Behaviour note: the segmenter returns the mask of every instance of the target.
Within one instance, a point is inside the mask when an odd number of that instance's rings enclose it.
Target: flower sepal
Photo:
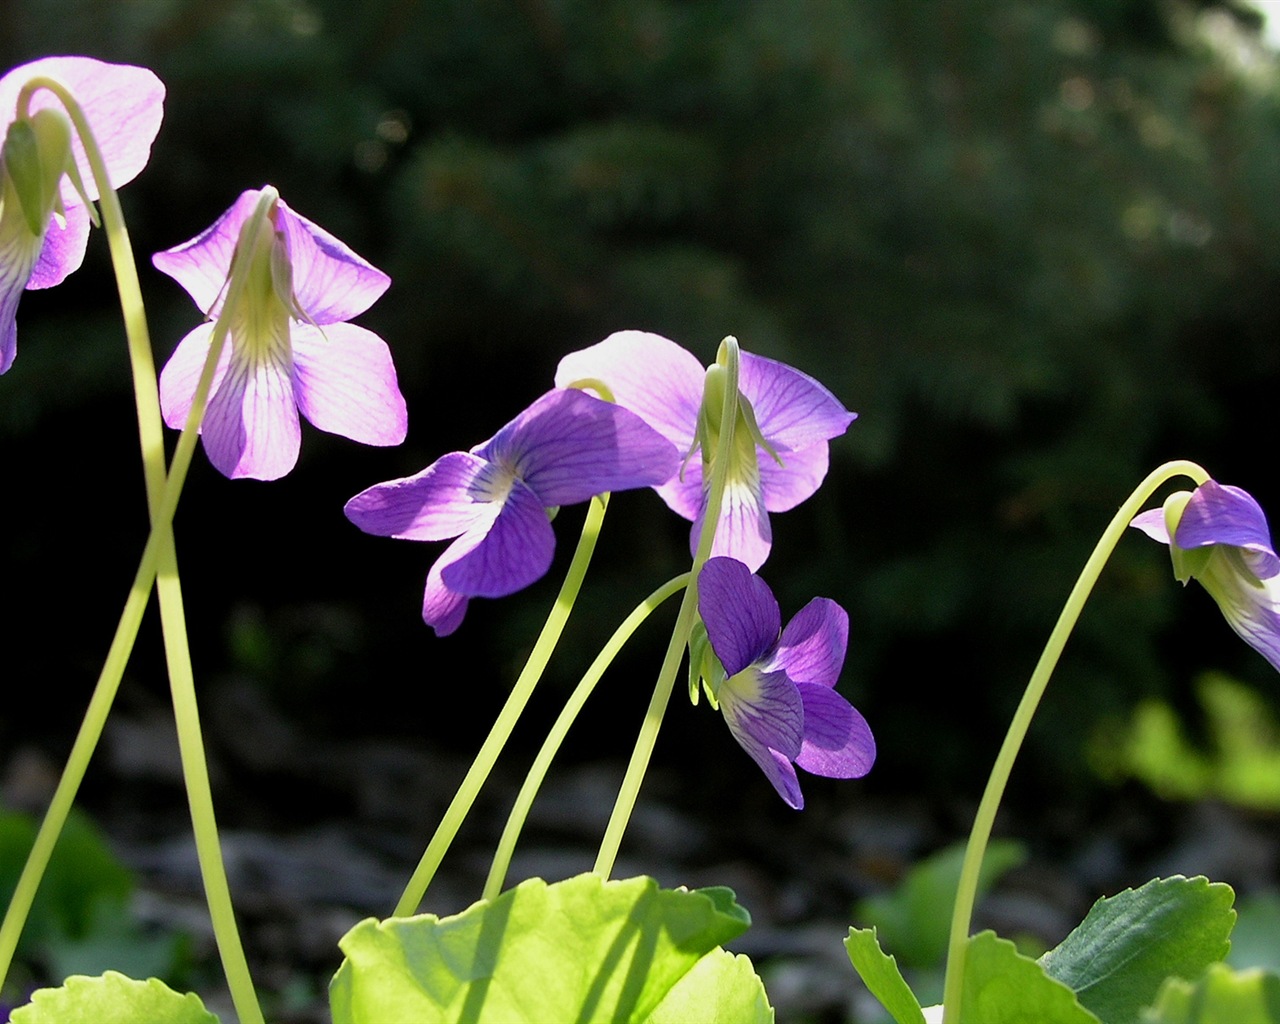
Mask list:
[[[9,126],[3,146],[3,165],[31,235],[42,238],[50,217],[55,211],[62,212],[59,187],[62,176],[75,169],[71,153],[71,126],[65,115],[51,108],[42,108],[29,117],[16,120]]]
[[[705,690],[709,703],[714,710],[719,710],[719,691],[727,676],[724,667],[715,654],[710,642],[705,624],[699,619],[695,624],[691,633],[689,643],[689,694],[691,702],[694,706],[698,705],[700,692]]]

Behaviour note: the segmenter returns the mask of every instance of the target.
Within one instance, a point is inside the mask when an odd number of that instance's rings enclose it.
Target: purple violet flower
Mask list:
[[[834,690],[847,648],[848,618],[843,609],[831,599],[814,598],[780,631],[780,609],[768,585],[735,558],[709,558],[698,577],[698,605],[710,645],[723,668],[724,679],[707,685],[708,694],[721,710],[733,736],[760,767],[786,803],[797,810],[804,806],[794,765],[813,774],[833,778],[858,778],[869,772],[875,757],[875,743],[864,717]]]
[[[800,371],[770,359],[741,352],[739,391],[753,413],[759,437],[740,413],[723,502],[712,553],[737,558],[754,571],[763,564],[772,546],[769,513],[790,510],[816,491],[828,469],[828,439],[841,435],[855,417],[823,385]],[[710,477],[705,464],[713,455],[699,437],[699,413],[703,403],[705,369],[691,353],[664,337],[640,331],[623,331],[561,359],[555,380],[558,387],[593,378],[607,385],[620,405],[635,412],[674,444],[683,456],[702,447],[702,460],[690,458],[655,488],[671,509],[692,522],[691,550],[695,550],[705,510]],[[758,443],[762,439],[773,452]]]
[[[1280,672],[1280,560],[1272,542],[1266,518],[1257,501],[1243,489],[1208,480],[1193,492],[1182,491],[1169,495],[1162,508],[1139,513],[1130,524],[1154,539],[1169,546],[1176,578],[1184,584],[1195,577],[1215,600],[1231,628]]]
[[[320,227],[296,214],[277,196],[269,214],[274,229],[250,256],[248,281],[215,372],[201,429],[204,448],[212,464],[226,476],[271,480],[283,476],[296,465],[300,444],[299,413],[319,429],[370,445],[389,446],[403,442],[407,428],[406,409],[388,347],[376,333],[346,322],[366,309],[389,287],[390,279]],[[209,318],[221,310],[240,233],[266,189],[245,191],[212,226],[194,239],[152,257],[157,268],[179,281]],[[212,339],[214,324],[208,321],[184,336],[160,374],[160,398],[165,422],[174,429],[184,427]]]
[[[548,513],[561,506],[585,501],[600,493],[650,486],[669,477],[680,459],[672,445],[631,412],[576,389],[558,389],[542,396],[489,440],[467,452],[448,453],[416,475],[375,485],[349,500],[343,511],[364,532],[404,539],[430,541],[456,538],[428,572],[422,617],[442,637],[458,629],[471,597],[502,597],[526,587],[546,573],[552,561],[554,537]]]
[[[99,196],[80,138],[70,132],[58,98],[45,88],[32,94],[26,122],[17,121],[17,99],[25,84],[37,77],[52,78],[67,88],[81,106],[100,149],[112,185],[117,188],[134,178],[146,164],[163,115],[164,86],[152,72],[140,67],[107,63],[86,57],[48,57],[19,66],[0,77],[0,123],[4,124],[5,157],[0,158],[0,374],[10,369],[16,353],[16,313],[22,290],[54,287],[83,263],[91,219],[84,203]],[[8,164],[18,156],[19,134],[24,135],[35,173],[42,186],[36,193],[14,181],[19,169]],[[67,174],[75,174],[83,185],[84,196],[68,181]]]

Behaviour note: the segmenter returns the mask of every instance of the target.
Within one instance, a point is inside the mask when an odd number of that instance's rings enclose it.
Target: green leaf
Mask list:
[[[346,957],[330,986],[334,1024],[372,1024],[394,1019],[433,1022],[500,1020],[505,1022],[588,1021],[645,1021],[707,954],[747,929],[749,917],[724,887],[704,891],[662,890],[650,877],[607,882],[589,873],[550,885],[540,879],[530,879],[491,902],[481,901],[460,914],[442,919],[434,915],[361,922],[339,942]],[[672,997],[689,1005],[708,1005],[707,999],[754,1007],[758,980],[743,979],[740,969],[708,968],[698,977],[722,990],[735,981],[742,989],[720,996],[689,990]]]
[[[186,1024],[218,1024],[218,1018],[206,1010],[198,996],[192,993],[180,995],[155,978],[142,982],[115,972],[108,972],[100,977],[72,976],[60,988],[36,990],[30,1003],[13,1011],[10,1020],[15,1024]]]
[[[908,967],[931,967],[943,963],[948,945],[951,912],[954,904],[965,847],[958,843],[939,851],[911,869],[893,893],[862,900],[855,909],[855,918],[876,929],[884,944]],[[978,885],[979,895],[987,890],[1001,875],[1025,859],[1025,848],[1012,840],[995,840],[990,843],[983,860]]]
[[[924,1024],[925,1020],[919,1001],[901,975],[894,957],[885,954],[877,941],[875,929],[851,929],[845,943],[851,962],[869,991],[877,998],[898,1024]]]
[[[964,1022],[980,1022],[984,1024],[1099,1024],[1099,1018],[1082,1006],[1070,988],[1048,975],[1039,963],[1018,953],[1012,942],[997,937],[994,932],[986,931],[970,938],[967,945],[959,1019]],[[1119,1024],[1108,1019],[1106,1024]]]
[[[1224,964],[1214,964],[1194,983],[1178,978],[1169,978],[1161,989],[1153,1007],[1144,1012],[1142,1020],[1148,1024],[1280,1024],[1280,976],[1272,972],[1255,969],[1236,971]]]
[[[1140,1009],[1151,1002],[1163,981],[1170,976],[1194,977],[1226,955],[1230,945],[1228,938],[1235,921],[1232,889],[1223,883],[1210,883],[1205,877],[1152,880],[1136,890],[1127,890],[1097,902],[1080,925],[1039,961],[1049,975],[1063,982],[1076,992],[1081,1003],[1110,1024],[1137,1021]]]
[[[736,1024],[772,1024],[775,1014],[768,1002],[764,987],[748,957],[716,948],[707,954],[669,990],[667,994],[646,1019],[646,1024],[688,1024],[695,1021],[730,1021]]]

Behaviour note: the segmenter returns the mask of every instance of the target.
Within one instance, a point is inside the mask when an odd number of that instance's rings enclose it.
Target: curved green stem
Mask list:
[[[721,350],[728,353],[718,440],[711,475],[706,511],[687,585],[652,696],[599,849],[593,872],[606,880],[612,872],[620,844],[634,807],[656,740],[697,613],[697,581],[700,570],[710,556],[724,494],[738,415],[738,384],[739,370],[738,347],[735,338],[726,338]]]
[[[1186,460],[1163,464],[1146,477],[1120,507],[1095,546],[1071,592],[1033,672],[1004,739],[983,794],[967,844],[952,917],[944,989],[943,1024],[958,1024],[968,938],[981,864],[999,806],[1015,760],[1052,673],[1098,577],[1126,528],[1155,490],[1175,476],[1186,476],[1198,485],[1210,478],[1200,466]]]
[[[517,796],[498,844],[482,896],[486,901],[498,897],[504,883],[514,849],[532,803],[552,762],[571,726],[602,676],[622,648],[636,630],[656,608],[688,584],[691,575],[684,573],[656,590],[629,614],[594,660],[570,696],[539,751]]]
[[[531,654],[476,757],[450,803],[394,910],[394,916],[403,917],[415,914],[442,860],[524,709],[552,654],[579,593],[596,544],[609,496],[604,494],[591,499],[580,538],[564,582]]]

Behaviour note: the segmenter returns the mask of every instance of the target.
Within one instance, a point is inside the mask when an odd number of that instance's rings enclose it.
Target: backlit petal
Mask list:
[[[1274,550],[1265,514],[1255,499],[1241,488],[1209,480],[1197,488],[1187,503],[1177,526],[1174,541],[1180,548],[1188,549],[1222,544],[1240,548],[1250,553],[1249,564],[1259,578],[1266,579],[1280,574],[1280,561]]]
[[[333,322],[322,329],[294,322],[291,332],[295,389],[299,410],[315,427],[366,444],[383,446],[401,444],[407,432],[407,414],[389,349],[377,334],[355,325]]]
[[[26,288],[34,290],[55,286],[82,264],[87,245],[90,223],[86,209],[80,205],[68,206],[61,224],[56,216],[51,219],[38,257],[33,267]]]
[[[749,668],[727,679],[721,686],[718,695],[721,710],[732,732],[741,742],[744,735],[792,760],[800,753],[804,734],[804,716],[803,703],[796,685],[781,672],[768,673]]]
[[[498,513],[498,508],[478,480],[491,471],[490,464],[470,453],[456,452],[445,455],[416,475],[374,485],[349,500],[343,508],[347,518],[366,533],[422,541],[444,540],[477,529],[486,532]]]
[[[742,561],[753,573],[763,565],[771,549],[771,527],[760,490],[759,476],[753,476],[728,480],[724,490],[719,518],[711,551],[712,555],[723,555]],[[690,550],[695,552],[703,521],[701,513],[691,529]]]
[[[441,578],[449,589],[470,597],[501,597],[515,592],[538,580],[550,567],[554,551],[554,534],[545,510],[537,496],[516,480],[483,540],[470,551],[442,569]]]
[[[560,362],[555,377],[556,387],[566,387],[578,380],[593,378],[603,381],[611,390],[617,403],[637,414],[678,448],[682,457],[693,442],[706,372],[696,357],[672,341],[652,333],[630,330],[615,333],[597,344],[565,356]]]
[[[185,425],[194,398],[194,394],[208,354],[214,327],[213,323],[203,323],[187,334],[179,343],[161,371],[159,382],[161,408],[165,423],[173,429],[182,429]],[[216,394],[230,364],[231,342],[228,338],[223,344],[218,365],[214,372],[209,394]]]
[[[780,465],[767,453],[758,449],[758,461],[762,492],[766,509],[771,512],[788,511],[814,494],[825,477],[828,466],[828,445],[824,440],[802,449],[778,451],[784,464]]]
[[[462,536],[447,548],[432,566],[428,573],[423,599],[422,616],[425,622],[432,627],[438,637],[443,637],[452,633],[460,626],[470,601],[467,597],[450,589],[442,580],[442,572],[457,559],[463,557],[484,539],[484,530]]]
[[[315,323],[322,325],[348,320],[367,310],[389,287],[390,278],[322,228],[293,211],[281,199],[276,219],[277,225],[286,235],[293,274],[293,290],[302,308]]]
[[[12,364],[16,354],[16,314],[21,296],[27,284],[41,244],[41,240],[31,234],[15,202],[11,207],[0,209],[0,373],[7,371]]]
[[[776,650],[766,667],[782,669],[795,682],[835,687],[846,655],[848,632],[848,615],[836,602],[825,598],[815,598],[802,608],[784,628]]]
[[[778,640],[780,624],[780,612],[776,601],[767,584],[738,560],[715,556],[705,563],[698,577],[698,609],[705,624],[712,647],[729,676],[733,676],[766,656]]]
[[[799,449],[843,434],[855,417],[817,380],[785,364],[742,351],[740,366],[740,391],[750,401],[759,427],[764,437],[776,446]]]
[[[874,762],[876,750],[873,736],[863,716],[835,691],[821,685],[799,683],[798,688],[804,707],[804,735],[801,751],[794,761],[798,766],[815,775],[836,778],[858,778],[868,773]]]
[[[217,316],[224,298],[233,255],[241,228],[256,206],[261,190],[249,190],[242,193],[228,210],[207,229],[188,241],[153,256],[152,261],[157,268],[177,280],[189,293],[198,307],[208,316]]]
[[[296,465],[300,442],[299,421],[289,364],[283,359],[262,358],[253,362],[239,358],[234,352],[226,375],[210,403],[203,422],[202,437],[205,450],[212,464],[229,478],[246,477],[263,480],[279,479]]]

